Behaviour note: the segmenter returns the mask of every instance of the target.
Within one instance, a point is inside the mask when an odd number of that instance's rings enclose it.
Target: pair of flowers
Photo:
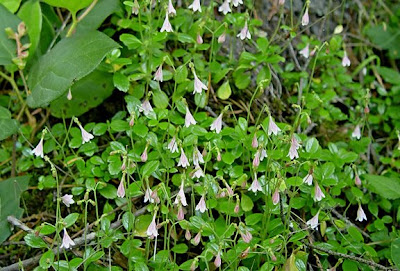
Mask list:
[[[309,58],[309,57],[314,55],[317,49],[318,48],[314,48],[311,52],[310,50],[310,46],[308,42],[306,46],[306,47],[299,51],[299,54],[305,58]],[[351,65],[351,63],[350,59],[349,59],[346,51],[344,51],[344,54],[341,63],[343,67],[347,67]]]

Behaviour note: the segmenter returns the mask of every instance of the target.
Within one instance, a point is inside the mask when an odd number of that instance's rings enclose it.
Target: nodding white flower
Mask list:
[[[154,213],[152,221],[149,226],[146,233],[147,233],[147,236],[152,239],[158,236],[158,232],[157,227],[155,220],[156,216],[156,213]]]
[[[357,211],[357,216],[356,220],[360,222],[364,221],[363,220],[367,221],[367,218],[365,213],[360,203],[359,206],[359,207]]]
[[[32,154],[36,155],[35,156],[43,158],[44,157],[43,148],[43,137],[42,137],[39,142],[37,146],[32,150]]]
[[[260,163],[260,150],[256,150],[258,151],[256,152],[253,160],[253,165],[256,169],[259,165]]]
[[[252,239],[252,234],[247,230],[246,229],[243,233],[243,231],[240,233],[242,238],[245,243],[250,243]]]
[[[218,39],[218,43],[220,43],[220,44],[225,42],[226,38],[226,33],[225,32],[219,36]]]
[[[215,131],[218,135],[222,129],[222,119],[223,113],[221,113],[213,122],[210,127],[211,132],[212,131],[215,130]]]
[[[203,39],[201,35],[199,34],[197,34],[196,41],[198,44],[203,44]]]
[[[217,160],[219,163],[222,159],[221,154],[219,150],[217,150]]]
[[[147,144],[141,156],[141,160],[142,162],[146,162],[148,158],[147,149],[148,151],[148,147]]]
[[[198,78],[194,70],[193,69],[194,83],[194,89],[193,94],[198,93],[200,93],[201,94],[203,89],[206,90],[207,90],[207,86]]]
[[[248,28],[248,26],[247,21],[246,21],[244,26],[240,32],[237,36],[238,37],[242,40],[247,39],[245,38],[250,39],[251,39],[251,34]]]
[[[217,255],[214,261],[215,268],[216,266],[217,268],[221,266],[221,258],[220,251],[218,251]]]
[[[198,149],[199,148],[195,147],[193,153],[193,163],[195,166],[199,166],[200,163],[204,163],[203,155],[202,154]]]
[[[184,212],[182,206],[179,206],[178,209],[177,220],[180,221],[184,219]]]
[[[168,14],[171,14],[176,15],[176,11],[173,5],[171,0],[169,0],[168,9]]]
[[[256,193],[257,193],[257,191],[263,192],[262,191],[262,189],[260,183],[259,183],[257,178],[257,174],[255,174],[255,177],[249,189],[248,190],[253,192]]]
[[[63,236],[62,245],[59,247],[62,248],[69,249],[70,247],[75,245],[74,241],[71,239],[67,232],[65,228],[64,227],[64,232]]]
[[[266,158],[267,157],[267,153],[265,149],[263,149],[265,148],[261,149],[260,157],[260,161],[263,161],[265,157]]]
[[[289,156],[292,161],[295,158],[299,158],[299,156],[297,150],[299,147],[300,149],[300,145],[294,135],[293,135],[291,139],[291,144],[288,155],[286,156]]]
[[[360,178],[358,174],[356,174],[355,177],[355,185],[360,186],[361,186],[362,183]]]
[[[185,123],[185,127],[189,127],[191,124],[196,125],[197,122],[196,122],[194,118],[190,112],[189,108],[187,106],[186,108]]]
[[[203,11],[201,9],[200,0],[194,0],[192,4],[191,5],[190,4],[188,8],[193,10],[194,12],[199,11],[199,12]]]
[[[168,145],[168,151],[169,149],[171,153],[179,152],[178,147],[176,140],[176,138],[174,135],[173,137]]]
[[[285,1],[286,0],[279,0],[279,5],[284,5]]]
[[[138,15],[139,11],[139,7],[140,8],[138,3],[137,0],[135,0],[132,7],[132,14]]]
[[[307,44],[306,47],[299,51],[299,54],[303,56],[305,58],[309,58],[310,54],[309,44]]]
[[[153,109],[148,99],[146,98],[142,103],[141,107],[139,108],[139,112],[144,112],[145,115],[153,111]]]
[[[162,63],[158,68],[156,72],[155,73],[154,79],[153,80],[161,82],[163,82],[163,76]]]
[[[163,31],[169,32],[173,32],[172,26],[171,25],[169,21],[168,15],[168,11],[166,14],[166,16],[164,22],[160,31],[161,32],[165,32]]]
[[[181,155],[179,160],[178,165],[179,166],[186,168],[190,165],[188,160],[184,152],[183,148],[181,148]]]
[[[231,9],[229,4],[229,0],[225,0],[222,4],[223,5],[219,6],[218,11],[223,13],[225,15],[230,12],[231,12]]]
[[[186,229],[185,234],[185,239],[189,241],[191,238],[191,234],[189,230],[190,229]]]
[[[350,60],[347,55],[346,51],[344,51],[344,55],[342,61],[342,65],[343,67],[350,66],[351,64]]]
[[[70,88],[67,94],[67,98],[68,100],[72,100],[73,97],[72,96],[71,88]]]
[[[204,195],[203,195],[196,206],[195,209],[196,210],[200,211],[201,213],[205,213],[204,212],[209,209],[207,209],[205,200]]]
[[[269,117],[268,132],[269,137],[272,134],[277,135],[281,130],[276,124],[273,120],[271,116]]]
[[[199,244],[201,237],[201,231],[199,231],[193,239],[193,245],[197,246]]]
[[[320,187],[317,183],[315,186],[314,195],[314,201],[321,201],[323,197],[324,199],[325,197],[325,196]]]
[[[257,148],[258,146],[258,142],[256,133],[255,133],[252,140],[252,146],[253,148]]]
[[[94,136],[85,130],[79,122],[78,125],[81,131],[82,140],[82,144],[83,144],[90,141],[90,140],[94,138]]]
[[[319,226],[318,225],[319,212],[320,212],[319,210],[316,215],[306,222],[306,226],[307,225],[311,227],[311,229],[315,229]]]
[[[192,178],[198,178],[198,179],[205,176],[203,171],[200,166],[196,166],[192,174]]]
[[[157,190],[155,190],[151,192],[150,200],[151,198],[150,202],[152,202],[152,201],[158,204],[160,203],[160,197],[159,199]]]
[[[313,179],[313,175],[309,173],[303,178],[303,183],[305,183],[309,185],[312,185]]]
[[[234,208],[234,212],[236,213],[239,213],[240,207],[238,200]]]
[[[304,14],[302,18],[302,26],[305,26],[309,24],[309,20],[308,7],[307,7]]]
[[[361,137],[361,133],[360,126],[357,124],[353,132],[352,133],[352,137],[357,139],[358,141]]]
[[[279,203],[280,197],[279,191],[280,190],[276,189],[272,197],[273,204],[276,205]]]
[[[70,204],[76,203],[75,202],[73,199],[73,195],[66,194],[62,197],[61,198],[62,202],[68,207],[70,207]]]
[[[144,199],[144,203],[148,202],[150,203],[154,203],[154,198],[152,196],[153,191],[148,187],[147,187],[145,191]]]
[[[233,5],[234,7],[238,7],[239,4],[243,4],[243,1],[241,0],[232,0]]]
[[[187,206],[187,203],[184,191],[184,181],[182,181],[181,184],[180,189],[177,195],[176,196],[176,200],[175,198],[174,204],[177,205],[179,204],[179,201],[183,206]]]
[[[117,196],[121,198],[123,198],[125,195],[124,179],[125,178],[122,178],[118,187],[117,192]]]

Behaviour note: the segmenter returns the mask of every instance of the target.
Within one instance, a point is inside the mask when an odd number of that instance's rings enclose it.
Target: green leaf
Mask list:
[[[186,244],[183,243],[175,245],[172,249],[172,251],[178,254],[182,254],[187,252],[188,248],[188,246]]]
[[[159,161],[149,161],[151,162],[147,162],[141,169],[141,170],[143,177],[148,177],[158,169],[159,165]]]
[[[11,119],[11,112],[7,109],[1,106],[0,107],[0,128],[1,126],[0,133],[0,140],[3,140],[17,132],[18,128],[18,121],[13,119]]]
[[[115,72],[117,73],[114,73],[113,80],[114,86],[119,90],[126,93],[129,90],[130,82],[127,76],[126,76],[119,72]]]
[[[400,238],[394,239],[391,245],[391,256],[393,261],[398,269],[400,269]]]
[[[43,254],[40,259],[39,263],[40,267],[44,268],[45,269],[49,269],[49,267],[53,264],[55,255],[54,256],[54,252],[51,250],[49,250]]]
[[[253,209],[254,204],[250,197],[244,194],[242,194],[241,199],[241,206],[242,208],[245,212],[250,211]]]
[[[0,0],[0,4],[4,5],[10,12],[15,13],[18,9],[20,5],[21,1],[22,0]]]
[[[120,40],[124,43],[123,44],[129,48],[127,49],[136,49],[142,46],[142,42],[135,36],[131,34],[123,34],[120,36]]]
[[[361,234],[355,227],[351,226],[348,228],[348,232],[353,239],[358,242],[363,242],[364,240]]]
[[[309,138],[306,142],[305,147],[307,152],[310,153],[314,153],[318,150],[319,146],[319,143],[317,139],[315,138]]]
[[[71,13],[75,13],[76,15],[76,12],[90,5],[90,3],[94,0],[43,0],[43,1],[52,6],[57,7],[68,9]]]
[[[20,19],[9,11],[6,7],[0,4],[0,65],[8,65],[12,63],[12,58],[16,57],[16,44],[15,40],[10,40],[4,30],[8,27],[12,28],[12,30],[16,31],[17,27],[20,22]]]
[[[153,91],[153,102],[156,108],[159,108],[164,109],[168,107],[168,102],[169,100],[167,95],[162,91],[158,89],[157,89]]]
[[[52,115],[59,118],[65,117],[66,118],[70,118],[73,116],[79,116],[102,103],[107,98],[111,95],[114,88],[111,74],[96,70],[77,82],[71,87],[72,99],[68,100],[66,94],[53,101],[50,106],[51,112]],[[95,135],[101,135],[105,132],[107,128],[106,124],[101,124],[101,134],[100,131],[96,131]],[[95,127],[99,129],[98,124]]]
[[[29,181],[30,176],[22,176],[8,179],[0,182],[0,237],[0,244],[6,240],[11,233],[7,219],[8,216],[13,216],[19,219],[23,213],[23,209],[20,208],[19,205],[21,193],[27,189]]]
[[[109,51],[118,47],[118,44],[100,31],[89,32],[84,35],[77,35],[70,38],[65,38],[58,43],[50,52],[40,58],[38,62],[32,67],[28,82],[29,87],[33,93],[27,98],[27,102],[30,107],[37,107],[44,106],[66,93],[66,91],[73,83],[73,82],[82,78],[91,72],[97,67],[104,57]]]
[[[77,219],[78,219],[79,215],[78,213],[72,213],[70,214],[66,217],[64,219],[65,227],[67,228],[73,225],[73,223],[74,225]]]
[[[99,193],[104,197],[108,199],[115,199],[117,196],[117,190],[114,185],[108,184],[103,188],[102,189],[98,189]]]
[[[372,191],[386,199],[396,199],[400,198],[400,180],[396,178],[367,174],[363,175],[363,176],[368,182],[368,184]]]
[[[232,91],[230,86],[229,81],[226,81],[225,83],[221,85],[217,91],[217,95],[220,99],[224,100],[228,99],[231,95]]]
[[[177,84],[184,82],[187,78],[188,74],[188,70],[186,66],[187,65],[182,65],[178,67],[175,72],[174,78]]]
[[[39,42],[41,33],[42,25],[42,13],[41,9],[40,2],[35,0],[29,0],[23,4],[18,13],[19,18],[20,18],[25,22],[30,43],[29,54],[29,58],[33,57]]]
[[[37,236],[33,233],[28,233],[24,238],[25,241],[28,246],[35,248],[47,248],[47,246],[45,242],[40,238],[42,237]]]

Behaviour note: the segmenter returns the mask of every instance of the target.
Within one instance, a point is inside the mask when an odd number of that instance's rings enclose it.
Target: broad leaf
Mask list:
[[[93,0],[45,0],[43,1],[52,6],[57,7],[68,9],[71,13],[75,13],[80,10],[90,5]]]
[[[391,256],[393,261],[398,269],[400,269],[400,238],[394,239],[391,245]]]
[[[12,58],[16,57],[16,44],[15,40],[9,39],[5,31],[6,28],[9,27],[16,31],[17,27],[20,22],[19,18],[10,12],[7,8],[0,4],[0,65],[7,65],[12,63]]]
[[[7,218],[9,216],[14,216],[19,219],[23,213],[23,209],[19,207],[21,193],[27,189],[29,181],[29,176],[22,176],[8,179],[0,182],[0,237],[0,244],[6,240],[10,236],[11,232]]]
[[[118,44],[101,32],[95,31],[80,35],[75,35],[71,38],[66,38],[61,41],[48,53],[40,58],[40,59],[31,69],[31,73],[29,77],[28,84],[33,94],[27,97],[27,102],[30,107],[37,107],[44,106],[64,94],[69,87],[76,81],[82,78],[94,70],[109,51],[118,47]]]
[[[0,128],[1,126],[0,133],[0,140],[6,139],[8,137],[16,132],[18,128],[18,124],[17,120],[11,119],[11,114],[9,110],[1,106],[0,107]]]
[[[383,176],[374,175],[367,174],[362,176],[367,180],[370,187],[372,191],[381,196],[387,199],[396,199],[400,198],[400,180],[392,177],[391,178]]]
[[[22,0],[0,0],[0,4],[4,5],[10,12],[15,13],[18,9],[20,5],[21,1]]]

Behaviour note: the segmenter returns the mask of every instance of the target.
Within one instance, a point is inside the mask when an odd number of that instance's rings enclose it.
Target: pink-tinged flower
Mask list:
[[[203,89],[206,90],[207,90],[207,86],[198,78],[194,70],[193,69],[194,83],[194,89],[193,94],[198,93],[200,93],[201,94]]]
[[[168,14],[171,14],[176,15],[176,11],[173,5],[171,0],[169,0],[168,9]]]
[[[201,211],[199,212],[203,213],[208,210],[206,206],[206,204],[205,200],[204,195],[203,195],[196,206],[195,209],[196,210]]]
[[[223,113],[221,113],[213,122],[210,127],[211,132],[212,131],[215,130],[216,133],[219,134],[222,128],[222,119]]]
[[[222,159],[220,151],[218,149],[217,154],[217,160],[219,163]]]
[[[244,233],[242,230],[241,235],[241,236],[244,242],[246,243],[250,243],[252,239],[252,234],[248,231],[246,230]]]
[[[233,5],[234,7],[238,7],[239,4],[243,4],[243,1],[241,0],[232,0]]]
[[[135,119],[134,115],[132,115],[130,120],[129,123],[130,127],[133,127],[134,125]]]
[[[303,178],[303,183],[305,183],[309,185],[312,185],[313,179],[313,175],[309,173]]]
[[[123,198],[125,195],[124,179],[125,178],[122,178],[118,187],[117,192],[117,196],[121,198]]]
[[[154,79],[153,80],[161,82],[163,82],[163,76],[162,63],[158,68],[156,72],[155,73]]]
[[[231,197],[233,197],[234,193],[231,187],[226,183],[225,184],[228,196]]]
[[[185,123],[185,127],[189,127],[191,125],[196,125],[197,122],[196,122],[194,118],[190,112],[189,108],[187,106],[186,108]]]
[[[350,66],[351,64],[350,60],[347,55],[346,51],[344,51],[344,55],[342,61],[342,66],[345,67]]]
[[[357,139],[358,141],[361,137],[361,133],[360,126],[357,124],[353,132],[352,133],[352,137]]]
[[[272,134],[277,135],[281,130],[276,124],[273,120],[271,116],[269,117],[268,132],[269,137]]]
[[[253,148],[257,148],[258,146],[258,142],[256,133],[255,133],[252,140],[252,146]]]
[[[360,178],[358,174],[356,174],[355,177],[355,185],[360,186],[361,186],[362,183]]]
[[[260,183],[258,181],[257,176],[255,173],[255,177],[249,189],[248,190],[253,192],[256,193],[257,193],[257,191],[263,192],[262,191],[262,189]]]
[[[178,193],[176,196],[176,198],[174,204],[177,205],[180,203],[184,206],[187,206],[186,197],[185,198],[184,187],[184,181],[182,181],[179,192]]]
[[[325,197],[325,196],[320,187],[317,183],[315,186],[314,193],[314,201],[321,201],[323,197],[324,199]]]
[[[192,174],[193,174],[192,177],[192,178],[196,178],[198,179],[205,176],[203,171],[200,166],[196,166]]]
[[[70,205],[75,203],[75,201],[73,199],[73,195],[66,194],[62,197],[61,198],[62,202],[68,207],[70,207]]]
[[[315,48],[310,52],[310,56],[314,56],[316,52],[317,48]]]
[[[163,31],[169,32],[173,32],[172,26],[171,25],[169,21],[168,15],[168,11],[166,14],[166,16],[164,22],[160,31],[161,32],[165,32]]]
[[[226,33],[225,32],[219,36],[218,39],[218,43],[221,44],[225,42],[226,38]]]
[[[160,197],[159,199],[157,190],[154,190],[153,192],[152,190],[151,197],[152,202],[154,202],[158,204],[159,202],[160,204]]]
[[[280,197],[279,191],[280,190],[276,189],[272,197],[272,201],[274,205],[277,205],[279,203]]]
[[[293,135],[291,139],[291,144],[288,155],[286,156],[289,156],[291,160],[296,159],[294,158],[299,158],[299,156],[297,150],[299,147],[300,149],[300,145],[294,135]]]
[[[146,146],[141,156],[141,160],[142,162],[146,162],[148,158],[147,149],[148,151],[148,146]]]
[[[319,221],[318,223],[319,213],[321,211],[318,211],[316,215],[306,222],[306,226],[307,225],[311,227],[311,229],[316,229],[318,226]]]
[[[184,152],[183,148],[181,148],[181,154],[180,159],[178,163],[178,167],[179,166],[186,168],[190,165],[188,160]]]
[[[284,5],[285,1],[286,0],[279,0],[279,5]]]
[[[367,221],[367,218],[365,213],[360,203],[359,206],[359,207],[357,211],[357,216],[356,220],[360,222],[364,221],[363,220]]]
[[[260,161],[262,161],[267,157],[267,153],[265,149],[263,149],[265,148],[261,149],[260,157]]]
[[[180,221],[184,219],[184,212],[182,206],[179,206],[178,209],[177,220]]]
[[[197,44],[203,44],[203,39],[201,35],[199,34],[197,34],[196,40]]]
[[[260,152],[258,149],[257,152],[255,154],[253,161],[253,167],[257,168],[259,166],[260,162]]]
[[[309,44],[307,44],[306,47],[299,51],[299,54],[303,56],[305,58],[309,58],[310,54]]]
[[[178,150],[178,146],[176,141],[176,137],[174,135],[173,137],[168,145],[168,151],[169,149],[171,153],[179,152]]]
[[[195,147],[193,153],[193,163],[195,166],[199,166],[201,162],[203,165],[204,161],[203,156],[201,152],[199,151],[197,147]]]
[[[237,36],[238,37],[242,40],[247,39],[245,38],[250,39],[251,39],[251,34],[248,28],[248,26],[247,21],[246,21],[244,26],[240,32]]]
[[[153,192],[148,186],[145,191],[144,198],[144,203],[148,202],[150,203],[154,203],[154,198],[153,200],[152,193]]]
[[[217,268],[221,266],[221,258],[220,251],[218,251],[217,255],[214,261],[215,268],[216,266]]]
[[[309,24],[309,20],[308,7],[307,7],[304,14],[302,18],[302,26],[305,26]]]
[[[240,258],[243,259],[247,257],[249,253],[250,247],[248,247],[240,254]]]
[[[189,241],[191,238],[191,234],[189,230],[187,229],[186,228],[185,235],[185,239]]]
[[[44,157],[43,148],[43,137],[42,137],[39,142],[37,146],[32,150],[32,154],[36,155],[35,156],[43,158]]]
[[[141,107],[139,108],[139,112],[144,112],[145,115],[153,111],[153,109],[148,99],[145,99],[142,103]]]
[[[234,212],[236,213],[239,213],[240,209],[240,206],[238,200],[234,208]]]
[[[132,14],[138,15],[139,11],[139,7],[140,8],[138,3],[137,0],[135,0],[132,7]]]
[[[71,239],[67,232],[65,228],[64,227],[64,232],[63,236],[62,245],[61,244],[60,248],[70,249],[69,248],[75,245],[74,241]]]
[[[152,239],[158,236],[158,232],[156,223],[155,219],[156,217],[156,213],[154,213],[152,221],[149,226],[146,233],[147,233],[147,236]]]
[[[72,98],[72,93],[70,88],[67,94],[67,98],[68,100],[72,100],[73,96]]]
[[[203,11],[201,9],[200,0],[194,0],[192,4],[191,5],[190,4],[188,8],[193,10],[194,12],[199,11],[199,12]]]
[[[90,140],[94,138],[94,136],[85,130],[79,122],[78,125],[81,131],[82,140],[82,144],[83,144],[90,141]]]
[[[229,4],[229,0],[225,0],[222,4],[223,5],[219,6],[218,11],[223,13],[225,15],[230,12],[231,12],[231,9]]]
[[[201,231],[199,231],[193,239],[192,241],[193,245],[197,246],[200,242],[201,236]]]

